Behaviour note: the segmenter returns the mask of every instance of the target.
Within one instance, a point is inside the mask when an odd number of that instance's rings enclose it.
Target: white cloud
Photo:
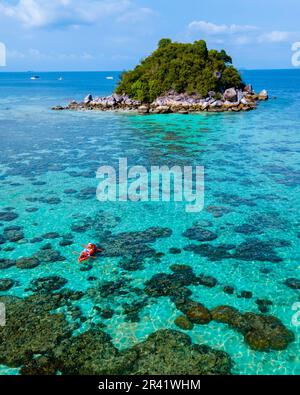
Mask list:
[[[285,31],[274,31],[267,33],[263,34],[258,37],[258,41],[262,43],[277,43],[286,42],[290,40],[293,33]]]
[[[289,42],[295,34],[295,32],[283,31],[275,30],[270,32],[266,31],[259,27],[251,25],[241,25],[233,24],[229,25],[223,24],[218,25],[210,22],[202,21],[193,21],[188,26],[188,33],[190,34],[201,33],[206,36],[211,38],[216,43],[219,38],[224,38],[231,43],[238,45],[273,43]]]
[[[258,29],[256,26],[248,25],[238,25],[234,24],[228,25],[224,24],[218,25],[210,22],[202,21],[192,21],[188,26],[188,30],[192,32],[194,31],[201,32],[208,35],[230,34],[234,34],[244,32],[254,31]]]
[[[7,52],[7,57],[10,59],[26,59],[31,60],[33,59],[38,61],[43,60],[85,60],[87,61],[95,59],[95,56],[87,52],[79,53],[65,53],[51,52],[47,53],[41,52],[39,49],[31,48],[23,52],[14,49]],[[97,58],[102,55],[97,54]]]
[[[139,9],[126,12],[122,15],[117,18],[117,22],[124,23],[122,22],[129,23],[134,23],[143,21],[155,15],[154,11],[148,8],[141,8]]]
[[[25,27],[42,27],[54,25],[71,26],[96,23],[104,17],[111,16],[123,17],[125,22],[127,14],[128,20],[136,20],[150,14],[151,10],[146,8],[138,8],[133,5],[132,0],[18,0],[16,4],[12,5],[7,1],[0,1],[0,14],[13,18],[21,22]]]

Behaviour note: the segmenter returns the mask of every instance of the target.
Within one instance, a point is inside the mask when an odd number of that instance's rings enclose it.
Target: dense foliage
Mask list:
[[[190,94],[196,92],[205,97],[209,91],[222,92],[226,89],[232,87],[241,88],[243,84],[240,76],[237,70],[231,65],[232,61],[231,57],[223,50],[219,51],[215,50],[208,50],[204,40],[195,41],[194,43],[181,43],[173,42],[169,39],[161,39],[156,50],[131,71],[124,72],[117,87],[116,92],[120,94],[125,93],[132,98],[146,102],[152,102],[160,95],[172,89],[179,93],[185,92]]]

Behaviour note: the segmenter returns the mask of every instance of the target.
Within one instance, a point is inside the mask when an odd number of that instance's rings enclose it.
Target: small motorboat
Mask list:
[[[39,76],[35,75],[36,76],[31,76],[30,79],[32,80],[36,80],[40,78]]]
[[[112,76],[107,76],[106,79],[109,80],[113,80],[115,78]]]

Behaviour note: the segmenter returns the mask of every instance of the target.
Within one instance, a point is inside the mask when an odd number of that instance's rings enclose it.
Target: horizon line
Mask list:
[[[119,73],[125,71],[124,69],[122,70],[1,70],[1,67],[0,69],[0,73],[38,73],[36,72],[43,73],[67,73],[90,72],[117,72]],[[237,68],[237,70],[241,72],[246,71],[264,71],[283,70],[300,70],[300,67],[278,68],[277,67],[273,68],[245,68],[241,67],[243,68]],[[125,70],[129,70],[131,69],[127,69]]]

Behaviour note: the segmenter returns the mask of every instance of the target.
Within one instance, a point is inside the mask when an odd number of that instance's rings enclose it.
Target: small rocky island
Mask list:
[[[199,112],[249,111],[256,108],[257,102],[268,100],[268,93],[265,89],[259,93],[254,92],[251,84],[245,85],[238,71],[233,67],[231,58],[224,50],[208,50],[205,40],[200,40],[193,43],[181,43],[173,42],[169,39],[161,39],[156,50],[132,70],[123,73],[115,91],[112,95],[105,97],[94,97],[89,93],[82,102],[71,101],[66,107],[60,106],[53,107],[53,110],[87,110],[110,111],[132,111],[144,114],[157,114],[178,113],[183,114]]]

